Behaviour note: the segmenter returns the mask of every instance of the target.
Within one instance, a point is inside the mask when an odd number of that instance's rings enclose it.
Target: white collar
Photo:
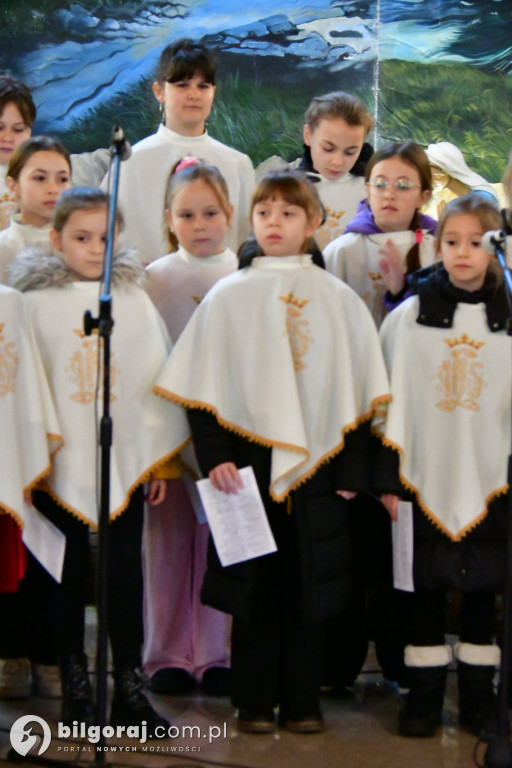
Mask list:
[[[177,252],[177,256],[183,261],[189,264],[200,267],[206,267],[221,264],[227,261],[232,252],[229,248],[225,248],[222,252],[206,257],[197,257],[189,253],[187,250],[180,246]]]

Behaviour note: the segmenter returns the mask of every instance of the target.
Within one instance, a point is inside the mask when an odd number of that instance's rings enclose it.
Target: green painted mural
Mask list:
[[[512,143],[512,24],[512,6],[509,0],[392,0],[311,0],[301,3],[291,0],[263,0],[241,4],[236,0],[186,0],[182,2],[118,0],[41,0],[37,3],[21,0],[0,6],[0,24],[4,30],[0,66],[31,86],[38,109],[37,130],[58,134],[73,151],[90,150],[108,143],[112,124],[119,121],[132,142],[154,131],[160,117],[151,90],[154,66],[163,46],[177,37],[189,36],[207,43],[216,51],[220,72],[220,84],[208,128],[215,137],[248,153],[256,164],[273,153],[291,160],[302,153],[301,132],[304,112],[312,95],[342,89],[358,94],[375,114],[374,144],[390,139],[411,138],[425,145],[446,140],[461,148],[470,167],[492,181],[500,181]]]

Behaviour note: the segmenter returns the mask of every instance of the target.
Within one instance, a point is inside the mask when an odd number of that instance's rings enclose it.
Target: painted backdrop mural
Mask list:
[[[243,3],[238,0],[186,0],[182,2],[117,0],[37,1],[0,4],[3,45],[0,54],[0,67],[25,81],[32,88],[38,109],[37,130],[60,135],[74,152],[108,145],[112,124],[119,122],[132,142],[154,131],[160,117],[149,86],[160,50],[170,41],[183,35],[202,40],[216,50],[220,69],[220,82],[214,112],[207,127],[214,136],[248,153],[256,164],[272,153],[293,159],[301,153],[301,125],[304,111],[312,95],[341,88],[358,94],[374,112],[376,119],[375,143],[391,138],[412,138],[424,144],[444,139],[461,147],[470,166],[494,182],[500,179],[512,144],[512,3],[508,0],[317,0],[261,0]]]

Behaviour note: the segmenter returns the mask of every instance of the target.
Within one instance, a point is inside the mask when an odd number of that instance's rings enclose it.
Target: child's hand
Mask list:
[[[219,465],[209,472],[209,478],[212,484],[216,489],[225,493],[237,493],[239,488],[244,487],[237,468],[235,464],[231,462],[226,462]]]
[[[383,248],[379,249],[379,253],[382,257],[379,261],[379,266],[383,274],[383,278],[387,288],[391,294],[397,294],[401,292],[405,283],[404,272],[401,257],[397,247],[390,238]]]
[[[400,497],[394,494],[382,494],[380,498],[381,502],[388,512],[392,521],[397,521],[397,510]]]
[[[336,493],[346,500],[350,500],[356,497],[357,496],[357,492],[344,490],[337,490]]]
[[[148,490],[146,498],[148,504],[152,506],[160,504],[164,501],[166,495],[167,489],[167,484],[166,480],[162,479],[151,480],[148,486]]]

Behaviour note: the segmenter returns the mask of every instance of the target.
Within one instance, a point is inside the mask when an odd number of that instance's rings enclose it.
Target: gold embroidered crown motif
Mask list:
[[[287,296],[281,296],[280,299],[287,304],[290,304],[300,309],[301,309],[310,301],[306,299],[302,300],[298,299],[294,294],[292,290]]]
[[[484,346],[485,342],[479,342],[473,339],[464,332],[460,337],[451,339],[445,339],[445,343],[451,348],[460,345],[466,345],[471,347],[477,350]]]

